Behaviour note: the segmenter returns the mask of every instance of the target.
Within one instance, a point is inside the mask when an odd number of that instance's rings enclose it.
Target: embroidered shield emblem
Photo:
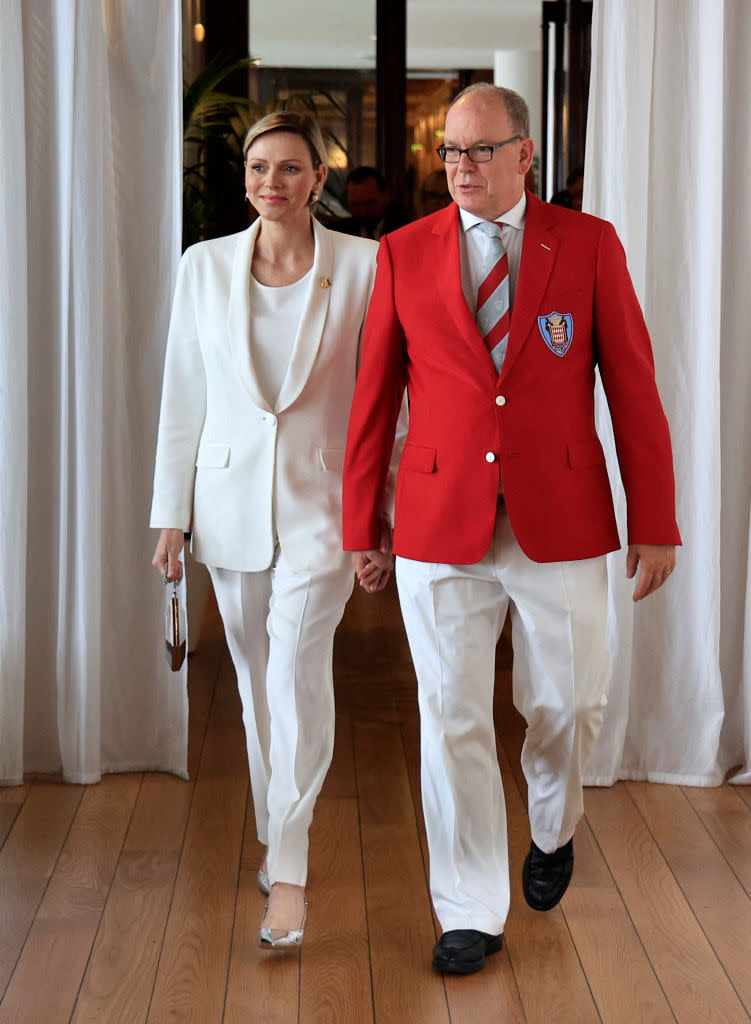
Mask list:
[[[556,355],[562,357],[567,353],[573,340],[574,329],[573,318],[572,314],[563,314],[556,312],[551,312],[550,314],[538,316],[538,328],[543,339],[548,348]]]

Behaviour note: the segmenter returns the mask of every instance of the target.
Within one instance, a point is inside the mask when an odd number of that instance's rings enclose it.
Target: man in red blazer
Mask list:
[[[464,89],[448,110],[442,155],[454,204],[382,239],[348,436],[344,475],[344,541],[365,589],[377,589],[390,563],[381,546],[379,513],[403,390],[409,389],[410,423],[397,483],[393,544],[400,601],[418,681],[423,804],[429,845],[431,895],[444,933],[433,951],[433,967],[444,972],[470,973],[483,967],[487,955],[499,950],[510,900],[505,809],[496,752],[492,712],[495,646],[510,606],[514,640],[514,701],[528,725],[521,761],[528,784],[532,842],[521,879],[526,900],[539,911],[553,908],[566,890],[573,870],[573,831],[583,811],[581,776],[601,725],[611,668],[606,643],[606,553],[620,547],[606,465],[594,421],[595,368],[599,369],[608,400],[628,507],[627,577],[637,576],[634,601],[658,589],[672,570],[678,542],[670,435],[656,388],[650,342],[617,235],[609,222],[542,202],[523,189],[533,153],[527,106],[516,93],[484,83]]]

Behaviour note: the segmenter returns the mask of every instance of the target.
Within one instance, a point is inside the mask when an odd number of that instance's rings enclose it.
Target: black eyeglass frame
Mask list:
[[[442,162],[459,163],[461,159],[461,154],[466,154],[469,160],[474,163],[489,162],[496,151],[511,143],[522,140],[523,136],[518,134],[510,138],[495,144],[477,144],[471,147],[463,149],[458,147],[447,147],[444,145],[437,147],[436,151]],[[489,150],[490,154],[487,159],[477,160],[471,156],[471,151],[476,149]],[[446,161],[447,148],[459,154],[457,160]]]

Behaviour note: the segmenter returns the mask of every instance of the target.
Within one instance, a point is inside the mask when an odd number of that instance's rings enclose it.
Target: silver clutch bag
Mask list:
[[[186,618],[184,605],[180,600],[177,591],[178,581],[168,582],[165,573],[164,577],[165,587],[165,651],[168,663],[172,671],[178,671],[182,666],[186,656],[187,644]]]

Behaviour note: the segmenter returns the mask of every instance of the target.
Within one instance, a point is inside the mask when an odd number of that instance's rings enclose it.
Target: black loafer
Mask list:
[[[438,971],[456,974],[469,974],[481,970],[485,964],[486,956],[498,952],[502,947],[503,935],[491,935],[480,931],[468,929],[445,931],[433,950],[432,967]]]
[[[522,885],[525,898],[531,908],[541,911],[548,911],[557,905],[566,891],[572,876],[574,863],[573,841],[571,838],[566,844],[549,855],[539,849],[533,841],[524,863],[522,874]]]

